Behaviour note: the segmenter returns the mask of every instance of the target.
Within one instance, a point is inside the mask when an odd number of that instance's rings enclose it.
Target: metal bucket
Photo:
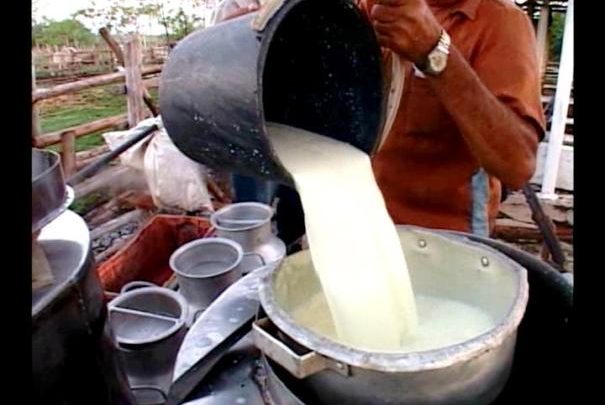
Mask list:
[[[226,206],[214,213],[210,219],[217,236],[235,241],[242,247],[244,254],[242,265],[244,274],[260,267],[280,261],[285,256],[286,250],[285,244],[273,234],[271,220],[273,216],[273,209],[268,205],[252,202],[244,202]]]
[[[60,215],[66,210],[73,200],[73,190],[65,185],[64,180],[60,157],[58,153],[48,150],[32,149],[32,233],[37,232]]]
[[[462,237],[410,227],[399,227],[399,233],[408,264],[415,292],[430,295],[454,299],[479,307],[488,312],[497,322],[493,330],[461,343],[429,351],[410,353],[375,353],[351,348],[314,332],[307,326],[298,324],[291,315],[294,310],[307,302],[310,296],[321,292],[321,286],[313,270],[309,253],[305,251],[289,257],[263,280],[259,291],[262,305],[269,317],[256,322],[253,329],[255,342],[264,354],[295,377],[305,403],[331,404],[336,403],[358,404],[379,403],[429,405],[488,404],[496,398],[506,384],[511,368],[518,326],[523,316],[528,298],[527,274],[523,267],[496,251]]]
[[[160,90],[162,118],[168,133],[175,144],[184,154],[206,166],[293,183],[291,177],[276,157],[267,137],[265,122],[272,121],[304,129],[347,142],[368,153],[373,150],[384,121],[381,52],[371,25],[351,0],[279,0],[268,2],[261,11],[194,32],[179,43],[172,51],[163,69]]]
[[[170,267],[175,273],[178,281],[179,291],[185,298],[195,313],[193,317],[198,313],[206,308],[229,286],[241,278],[242,274],[241,264],[243,257],[242,248],[236,242],[222,238],[206,238],[190,242],[182,246],[174,252],[170,259]]]
[[[168,289],[157,287],[142,287],[123,293],[109,303],[109,320],[118,344],[131,387],[137,398],[139,403],[143,402],[141,398],[146,397],[151,399],[155,396],[157,400],[144,403],[162,403],[170,386],[174,364],[180,345],[186,333],[187,305],[184,299],[180,294]]]

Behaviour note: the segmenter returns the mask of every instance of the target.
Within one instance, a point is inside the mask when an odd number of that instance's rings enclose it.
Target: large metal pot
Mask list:
[[[507,257],[485,246],[472,242],[464,237],[411,227],[399,227],[399,234],[408,264],[415,292],[459,300],[481,308],[497,320],[496,327],[480,336],[456,345],[428,351],[404,354],[368,352],[345,346],[318,334],[294,321],[291,313],[301,305],[305,305],[309,297],[321,291],[321,286],[313,270],[309,253],[301,252],[288,258],[262,281],[259,293],[262,305],[269,317],[254,323],[254,340],[264,354],[299,380],[296,385],[303,388],[301,392],[306,403],[335,404],[365,404],[376,403],[430,405],[488,404],[496,398],[506,384],[511,368],[518,326],[523,316],[528,298],[527,276],[525,269]]]
[[[117,350],[115,341],[107,322],[107,311],[104,303],[102,287],[95,268],[90,248],[90,233],[83,219],[71,211],[65,211],[41,230],[38,241],[48,260],[54,279],[54,283],[32,292],[32,372],[33,388],[29,401],[22,400],[18,402],[70,405],[88,404],[93,405],[130,405],[134,403]]]
[[[291,177],[276,157],[267,137],[266,122],[272,121],[304,129],[347,142],[368,153],[373,150],[384,122],[381,52],[371,25],[351,0],[271,0],[258,12],[230,20],[193,33],[181,41],[173,50],[163,69],[160,90],[162,118],[169,135],[177,147],[190,158],[208,166],[292,183]]]

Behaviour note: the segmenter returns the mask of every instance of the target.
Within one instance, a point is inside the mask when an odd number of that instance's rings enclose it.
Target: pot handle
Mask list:
[[[281,8],[285,4],[286,0],[266,0],[262,5],[260,9],[252,20],[251,25],[253,30],[260,32],[264,31],[268,23],[273,17]]]
[[[256,320],[252,325],[252,334],[256,347],[267,356],[284,368],[291,374],[300,380],[327,369],[333,370],[344,376],[350,376],[350,371],[349,366],[323,356],[314,351],[310,351],[301,355],[298,354],[284,342],[272,335],[267,329],[273,323],[267,318]]]
[[[153,287],[158,287],[157,285],[150,282],[144,281],[133,281],[124,285],[120,291],[120,294],[123,294],[129,291],[140,288]]]

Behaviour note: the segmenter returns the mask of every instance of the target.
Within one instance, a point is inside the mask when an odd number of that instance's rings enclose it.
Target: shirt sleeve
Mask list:
[[[488,16],[490,23],[486,25],[480,41],[471,56],[470,63],[487,88],[491,90],[494,95],[525,120],[534,126],[540,139],[544,138],[545,122],[541,99],[541,86],[540,69],[537,53],[536,39],[533,27],[529,19],[523,11],[515,7],[508,7],[493,9]]]

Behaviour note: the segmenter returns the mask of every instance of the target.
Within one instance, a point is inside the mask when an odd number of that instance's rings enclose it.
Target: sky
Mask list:
[[[32,11],[33,17],[37,20],[42,20],[43,17],[53,20],[61,20],[71,18],[72,14],[79,10],[89,8],[92,4],[90,0],[36,0],[32,3],[37,3],[37,10]],[[203,18],[208,14],[207,10],[193,8],[188,0],[162,0],[162,2],[167,8],[176,7],[183,7],[183,9],[192,14],[195,14]],[[153,21],[142,22],[141,27],[142,34],[157,35],[163,34],[164,28]],[[87,24],[90,29],[94,31],[99,30],[101,23],[92,23],[82,20],[82,22]],[[104,0],[97,0],[97,4],[102,4]]]
[[[60,20],[70,18],[73,13],[79,10],[90,6],[90,0],[38,0],[38,16],[34,17],[46,17],[55,20]]]

